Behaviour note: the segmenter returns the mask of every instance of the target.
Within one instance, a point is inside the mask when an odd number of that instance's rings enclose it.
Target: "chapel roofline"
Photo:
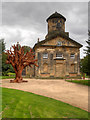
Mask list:
[[[58,33],[54,34],[43,40],[38,43],[35,44],[33,48],[34,49],[37,47],[41,46],[42,44],[55,38],[59,36],[64,38],[68,40],[69,41],[73,42],[73,43],[77,44],[78,49],[79,48],[83,47],[83,45],[77,42],[69,37],[67,36],[69,35],[65,35],[64,32],[56,32]]]
[[[64,16],[57,12],[54,13],[47,18],[46,21],[48,22],[49,19],[58,18],[63,18],[66,22],[66,18]]]

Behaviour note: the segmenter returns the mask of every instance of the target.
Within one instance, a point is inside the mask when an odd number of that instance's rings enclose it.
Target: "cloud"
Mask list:
[[[89,0],[88,7],[88,27],[90,31],[90,2]]]
[[[3,32],[2,37],[4,37],[6,42],[7,48],[9,48],[11,44],[15,43],[18,41],[23,45],[28,45],[32,47],[33,47],[36,42],[37,42],[37,38],[41,38],[39,39],[42,40],[44,39],[46,34],[47,34],[47,24],[46,20],[50,15],[56,11],[60,13],[66,17],[66,32],[67,30],[70,34],[70,37],[85,46],[86,44],[87,37],[88,25],[88,3],[84,2],[85,3],[81,2],[44,2],[3,2],[2,7],[2,14],[3,28],[1,31]],[[83,57],[83,53],[81,53],[81,57]]]
[[[42,33],[40,33],[32,29],[28,29],[30,30],[26,29],[20,28],[20,26],[18,26],[14,27],[14,28],[10,26],[11,27],[3,26],[2,31],[2,33],[0,37],[3,38],[7,38],[5,39],[6,45],[6,47],[8,50],[11,46],[12,45],[17,43],[18,42],[22,45],[26,45],[31,47],[35,46],[34,45],[37,41],[37,40],[36,36],[40,36],[38,37],[43,38],[41,37],[45,35]]]

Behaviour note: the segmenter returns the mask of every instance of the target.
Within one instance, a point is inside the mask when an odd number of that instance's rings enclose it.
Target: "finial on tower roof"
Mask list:
[[[39,37],[38,39],[38,44],[39,42]]]

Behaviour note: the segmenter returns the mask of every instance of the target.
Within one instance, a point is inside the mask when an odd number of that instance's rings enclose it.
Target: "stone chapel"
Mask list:
[[[46,21],[47,21],[48,25],[48,31],[47,35],[46,35],[44,40],[40,41],[38,39],[38,42],[34,45],[33,49],[35,54],[35,59],[38,59],[37,65],[38,63],[39,67],[34,67],[32,71],[31,68],[27,67],[26,72],[26,74],[30,74],[30,76],[41,78],[56,77],[54,78],[69,77],[75,77],[80,76],[80,70],[79,66],[80,62],[80,49],[82,46],[82,45],[69,37],[69,32],[65,32],[65,26],[66,18],[62,15],[56,12],[55,13],[48,17]]]

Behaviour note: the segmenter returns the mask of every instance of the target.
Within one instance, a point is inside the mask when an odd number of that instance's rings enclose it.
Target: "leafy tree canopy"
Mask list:
[[[5,44],[4,39],[0,39],[0,53],[1,55],[3,51],[4,53],[5,49]]]
[[[7,64],[6,63],[7,55],[5,54],[5,50],[6,46],[5,48],[6,44],[4,41],[4,39],[1,39],[0,42],[0,58],[3,60],[0,60],[0,70],[2,73],[2,75],[7,75],[8,72],[14,72],[14,70],[12,66]]]
[[[85,47],[88,49],[85,50],[86,56],[87,57],[83,57],[85,58],[81,60],[81,72],[85,73],[90,76],[90,30],[88,30],[88,40],[86,41],[88,45]]]

